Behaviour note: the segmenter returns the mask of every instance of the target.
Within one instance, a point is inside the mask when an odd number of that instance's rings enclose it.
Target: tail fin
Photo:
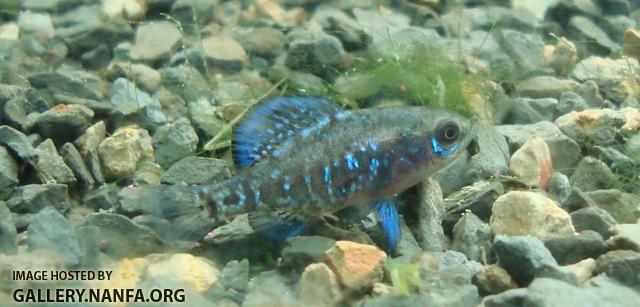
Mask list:
[[[203,188],[196,186],[149,185],[145,186],[123,189],[118,195],[120,207],[123,211],[130,213],[140,213],[155,216],[167,220],[172,225],[171,229],[155,229],[161,236],[179,240],[201,240],[214,227],[215,221],[210,216],[206,207],[206,203],[198,194]]]

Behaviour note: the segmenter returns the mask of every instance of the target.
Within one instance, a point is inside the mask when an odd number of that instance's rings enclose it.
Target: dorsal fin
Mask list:
[[[238,124],[234,127],[232,143],[232,149],[233,161],[238,168],[245,168],[251,166],[263,157],[271,155],[277,148],[281,146],[292,136],[302,134],[307,134],[326,125],[338,114],[342,113],[342,110],[332,103],[325,99],[312,97],[276,97],[255,106],[247,112]]]

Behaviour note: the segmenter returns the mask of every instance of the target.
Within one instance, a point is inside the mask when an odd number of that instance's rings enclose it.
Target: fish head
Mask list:
[[[414,132],[418,139],[423,145],[431,163],[429,168],[433,171],[444,167],[458,157],[466,148],[475,136],[475,128],[471,120],[455,112],[444,109],[428,109],[423,111],[423,115]]]

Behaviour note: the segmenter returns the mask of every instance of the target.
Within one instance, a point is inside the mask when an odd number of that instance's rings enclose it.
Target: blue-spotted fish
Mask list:
[[[212,220],[223,220],[242,213],[248,213],[253,228],[279,240],[296,235],[324,214],[330,213],[352,206],[368,206],[376,213],[390,249],[395,246],[400,234],[395,197],[400,193],[417,184],[452,161],[469,143],[473,135],[470,120],[451,111],[416,106],[377,108],[347,111],[324,99],[307,97],[278,97],[260,103],[247,112],[234,129],[232,143],[233,162],[240,170],[236,176],[213,185],[194,188],[197,201]]]

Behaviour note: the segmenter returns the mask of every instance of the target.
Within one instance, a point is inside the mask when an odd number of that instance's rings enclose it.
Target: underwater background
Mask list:
[[[0,0],[0,306],[301,306],[640,306],[640,1],[634,0],[329,0]],[[346,210],[324,217],[300,234],[278,242],[253,229],[245,213],[204,232],[193,220],[203,212],[182,210],[193,204],[192,195],[175,194],[169,200],[132,192],[147,186],[211,186],[238,174],[231,151],[234,127],[251,107],[275,96],[324,97],[345,111],[405,105],[443,107],[461,114],[476,124],[476,135],[467,149],[445,168],[398,196],[401,235],[397,247],[389,249],[374,213],[363,210]],[[156,302],[143,301],[90,303],[27,301],[23,295],[34,289],[142,289],[145,295],[155,288],[183,293]],[[15,272],[111,272],[107,280],[65,280],[16,278]]]

